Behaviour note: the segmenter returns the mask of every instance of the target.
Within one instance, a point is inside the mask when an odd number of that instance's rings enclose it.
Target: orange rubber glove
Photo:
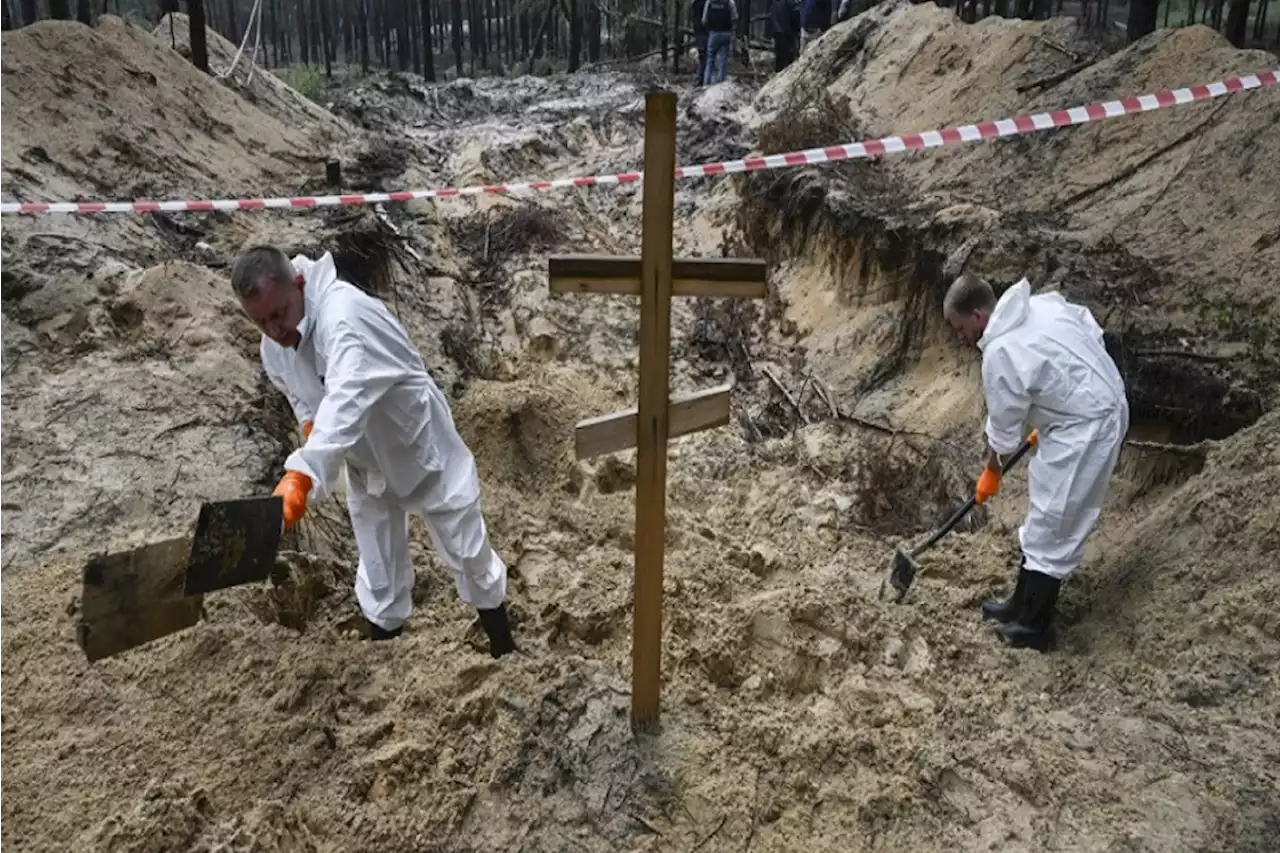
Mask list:
[[[309,439],[313,427],[313,423],[311,421],[307,421],[302,423],[302,430],[304,434],[304,439]]]
[[[293,471],[287,471],[273,492],[273,496],[279,496],[283,498],[283,516],[286,530],[296,524],[304,515],[307,503],[307,496],[312,487],[312,480],[304,474]]]
[[[977,482],[975,495],[977,505],[983,505],[989,499],[998,493],[1001,481],[1001,475],[997,472],[985,468]]]

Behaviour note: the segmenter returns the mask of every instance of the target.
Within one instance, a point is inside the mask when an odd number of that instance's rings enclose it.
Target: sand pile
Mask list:
[[[1027,219],[1091,245],[1112,240],[1159,271],[1208,288],[1226,287],[1239,298],[1256,300],[1280,258],[1274,225],[1280,218],[1280,197],[1255,189],[1280,181],[1280,137],[1273,131],[1280,118],[1280,97],[1271,89],[1056,132],[889,158],[885,161],[915,184],[914,201],[936,208],[960,201],[988,206],[1014,223]],[[1066,18],[1037,23],[990,17],[971,27],[934,5],[884,4],[834,29],[815,51],[764,87],[761,103],[774,105],[792,89],[822,89],[849,102],[868,136],[926,130],[1137,95],[1276,68],[1276,57],[1263,51],[1239,51],[1207,26],[1161,31],[1112,56],[1103,56]],[[1090,59],[1093,63],[1073,74],[1064,73]]]
[[[318,144],[335,145],[354,140],[362,133],[297,91],[263,66],[269,39],[265,39],[257,57],[257,65],[250,78],[250,62],[253,51],[253,39],[247,45],[234,72],[225,78],[239,47],[211,29],[206,29],[206,34],[210,71],[246,101],[286,125],[306,134]],[[190,21],[185,13],[165,14],[152,32],[156,40],[176,50],[189,62],[190,48]]]
[[[1212,705],[1235,692],[1275,694],[1275,683],[1262,677],[1280,654],[1280,627],[1275,608],[1280,599],[1280,577],[1261,569],[1280,545],[1280,444],[1274,436],[1280,417],[1274,412],[1211,451],[1203,472],[1172,493],[1110,546],[1089,593],[1096,606],[1081,640],[1099,655],[1112,654],[1125,666],[1159,663],[1168,666],[1164,676],[1179,684],[1165,685],[1194,706]]]
[[[56,546],[75,549],[174,534],[193,523],[199,500],[235,497],[263,477],[274,455],[273,413],[262,408],[256,332],[239,312],[225,280],[204,269],[178,262],[139,271],[105,267],[87,281],[63,277],[33,293],[5,298],[5,390],[6,454],[4,522],[6,563]]]
[[[6,195],[21,200],[200,198],[288,193],[305,173],[323,175],[325,155],[303,131],[269,115],[196,69],[179,54],[143,30],[107,20],[94,30],[74,22],[46,21],[3,35],[3,163]]]

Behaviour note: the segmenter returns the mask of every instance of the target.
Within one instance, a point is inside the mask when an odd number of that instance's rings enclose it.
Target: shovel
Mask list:
[[[194,596],[247,583],[267,580],[274,565],[283,529],[283,499],[273,496],[206,503],[202,505],[187,564],[184,592],[185,596]]]
[[[898,593],[893,602],[898,603],[902,601],[921,568],[915,558],[932,547],[958,524],[973,508],[978,501],[974,495],[936,530],[926,539],[907,552],[900,547],[896,548],[890,563],[890,569],[885,582],[880,587],[879,598],[883,599],[887,587],[891,587]],[[1038,432],[1034,429],[1016,451],[1002,466],[1002,477],[1038,442]]]

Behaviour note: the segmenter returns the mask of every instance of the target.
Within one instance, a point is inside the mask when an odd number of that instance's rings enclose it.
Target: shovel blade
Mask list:
[[[283,518],[283,500],[277,496],[208,503],[202,505],[186,571],[185,594],[191,596],[267,579],[273,568],[281,537]]]
[[[897,594],[896,601],[901,601],[909,589],[920,568],[918,563],[908,554],[898,547],[892,557],[888,579],[889,586],[893,588]]]
[[[90,662],[109,657],[195,625],[201,614],[201,597],[184,597],[183,576],[191,542],[186,536],[150,544],[124,552],[94,556],[84,567],[82,593],[76,627],[77,641]]]

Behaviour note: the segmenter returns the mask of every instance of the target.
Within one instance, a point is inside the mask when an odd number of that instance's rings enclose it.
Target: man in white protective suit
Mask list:
[[[976,344],[982,353],[982,383],[988,412],[985,433],[990,453],[975,493],[980,505],[999,491],[1002,457],[1015,451],[1023,440],[1024,424],[1039,430],[1039,440],[1029,468],[1029,507],[1019,535],[1023,557],[1012,596],[1006,601],[988,601],[981,606],[985,617],[996,620],[998,637],[1011,647],[1029,647],[1045,652],[1051,643],[1051,624],[1061,581],[1081,564],[1087,539],[1098,519],[1130,420],[1124,385],[1115,363],[1104,348],[1102,330],[1087,308],[1067,302],[1058,292],[1033,295],[1026,278],[1011,287],[997,300],[989,283],[966,274],[954,281],[944,299],[944,317],[968,344]]]
[[[296,525],[305,512],[308,499],[323,499],[336,491],[345,468],[347,501],[359,553],[356,592],[371,640],[398,637],[411,612],[414,571],[408,551],[408,512],[423,516],[439,558],[452,573],[461,601],[477,609],[494,658],[515,650],[505,606],[507,568],[490,544],[481,507],[481,492],[473,456],[457,432],[445,397],[430,377],[402,325],[379,300],[338,278],[331,253],[313,261],[301,254],[291,261],[277,247],[256,245],[244,251],[234,263],[231,283],[243,309],[262,331],[261,358],[268,378],[287,398],[304,431],[305,443],[286,458],[285,472],[273,494],[283,497],[285,527]]]

